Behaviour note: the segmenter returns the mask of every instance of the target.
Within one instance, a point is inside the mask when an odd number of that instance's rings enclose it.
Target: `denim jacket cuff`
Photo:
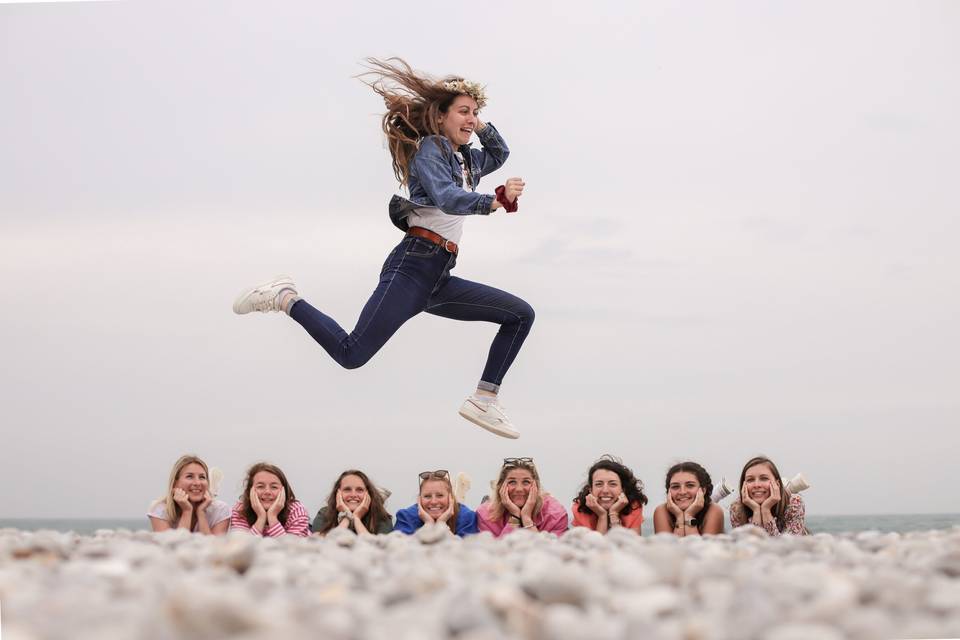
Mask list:
[[[482,145],[485,141],[491,137],[491,136],[499,138],[500,136],[499,131],[489,122],[485,122],[485,127],[481,130],[477,130],[476,133]]]
[[[485,194],[481,194],[480,200],[478,202],[476,207],[475,214],[480,215],[488,215],[491,213],[491,209],[495,196]]]

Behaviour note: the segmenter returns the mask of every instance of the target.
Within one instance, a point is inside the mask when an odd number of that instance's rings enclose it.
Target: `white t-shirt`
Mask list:
[[[437,207],[425,207],[417,208],[407,216],[407,222],[410,227],[419,227],[427,229],[458,245],[461,241],[463,225],[466,216],[447,214]],[[462,155],[458,150],[455,154],[460,164],[463,177],[463,188],[468,192],[469,175]]]
[[[219,523],[230,519],[231,514],[231,510],[227,503],[215,499],[205,508],[208,524],[212,527]],[[154,502],[147,514],[148,517],[160,519],[169,522],[171,521],[167,514],[165,502],[161,499]],[[196,526],[192,531],[197,531]]]

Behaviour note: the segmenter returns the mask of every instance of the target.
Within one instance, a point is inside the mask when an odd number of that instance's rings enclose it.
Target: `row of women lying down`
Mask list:
[[[462,503],[462,491],[457,491],[447,470],[420,472],[417,503],[398,511],[394,519],[384,506],[384,491],[377,488],[363,471],[352,469],[342,472],[333,484],[329,496],[312,521],[281,469],[268,463],[257,463],[248,470],[241,496],[232,508],[212,495],[207,464],[197,456],[185,455],[176,462],[170,474],[167,496],[154,502],[148,514],[153,530],[183,529],[216,536],[235,528],[263,537],[325,535],[335,529],[345,529],[360,535],[385,534],[396,530],[410,535],[427,523],[447,526],[452,534],[462,536],[487,531],[497,538],[519,529],[563,534],[571,526],[587,527],[603,534],[619,526],[639,534],[648,499],[638,478],[618,459],[606,455],[589,467],[587,480],[571,504],[572,519],[561,501],[544,491],[533,458],[505,458],[490,493],[475,511]],[[739,496],[728,508],[731,527],[753,524],[771,536],[807,534],[802,496],[786,487],[775,464],[767,457],[756,457],[744,464],[739,481]],[[654,531],[683,537],[724,533],[724,510],[713,500],[714,488],[710,474],[697,462],[680,462],[666,472],[664,502],[653,510]]]

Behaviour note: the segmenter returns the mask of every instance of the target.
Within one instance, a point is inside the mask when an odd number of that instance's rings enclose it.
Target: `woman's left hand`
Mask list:
[[[760,508],[762,512],[769,513],[775,505],[779,503],[781,496],[779,483],[775,480],[770,481],[770,495],[761,503]]]
[[[512,203],[522,194],[525,184],[521,177],[514,177],[507,180],[504,185],[504,195],[508,201]]]
[[[525,502],[521,510],[521,519],[527,518],[528,519],[532,517],[532,514],[538,498],[538,489],[536,484],[532,483]]]
[[[695,500],[684,510],[684,514],[688,519],[698,514],[703,508],[705,500],[704,496],[704,492],[701,487],[697,492]]]
[[[201,502],[197,506],[197,511],[202,512],[212,503],[213,497],[209,491],[205,491]]]
[[[369,492],[367,492],[353,513],[355,518],[363,518],[366,514],[371,504],[371,500]]]
[[[625,494],[621,492],[618,496],[617,500],[610,506],[609,510],[610,514],[615,516],[619,514],[622,510],[629,502]]]
[[[453,515],[453,511],[454,501],[451,499],[447,508],[444,512],[437,517],[436,522],[442,524],[446,524]]]
[[[286,500],[285,489],[281,487],[280,491],[273,502],[267,510],[267,515],[270,517],[276,518],[285,505]]]

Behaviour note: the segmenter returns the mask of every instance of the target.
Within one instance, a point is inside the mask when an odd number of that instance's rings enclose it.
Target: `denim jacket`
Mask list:
[[[453,152],[453,144],[444,136],[428,136],[422,139],[410,167],[408,183],[409,199],[394,194],[389,203],[389,213],[392,223],[405,232],[408,228],[406,218],[413,209],[423,206],[435,206],[445,213],[453,215],[488,215],[495,196],[475,192],[481,177],[494,171],[504,164],[509,154],[506,143],[492,124],[486,123],[485,127],[477,132],[482,150],[472,149],[469,144],[460,148],[472,180],[472,191],[464,190],[461,166]]]

